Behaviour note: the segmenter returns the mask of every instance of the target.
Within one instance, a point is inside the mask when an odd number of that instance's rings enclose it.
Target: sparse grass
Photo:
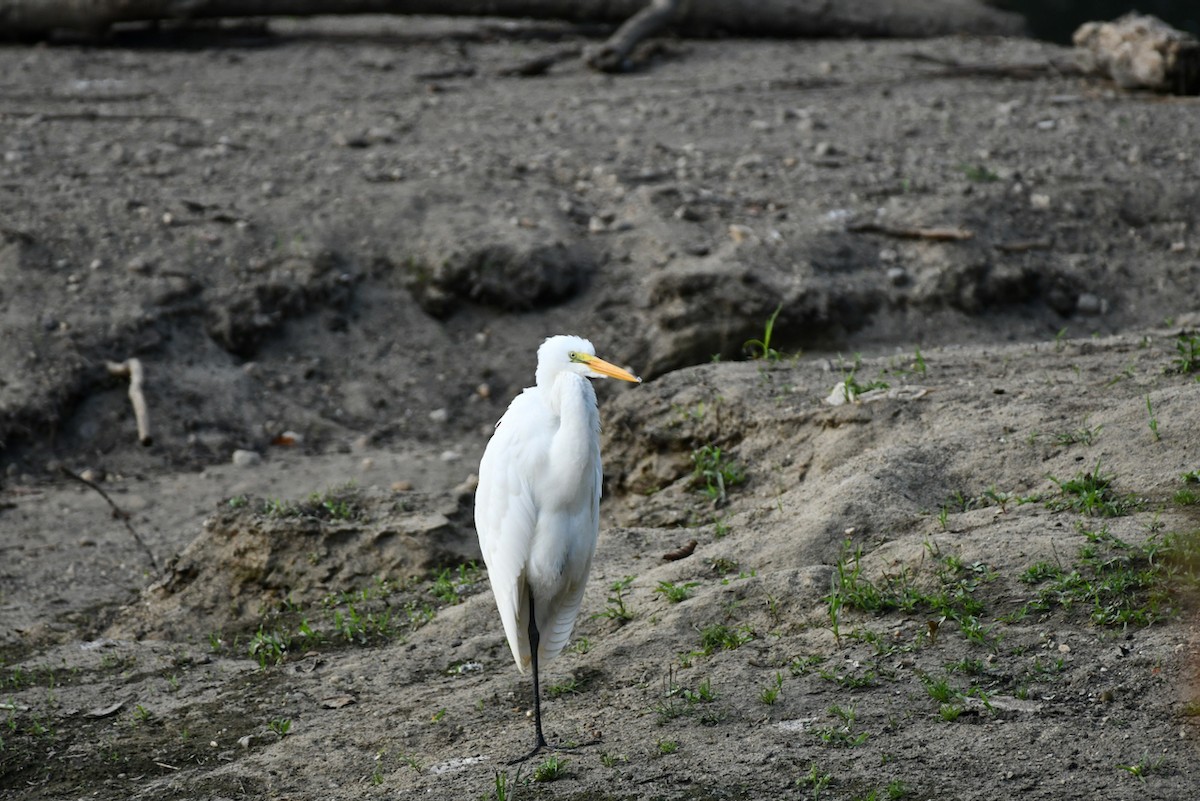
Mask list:
[[[658,586],[653,592],[661,594],[671,603],[679,603],[687,599],[690,595],[691,589],[698,586],[698,582],[689,582],[682,584],[676,584],[664,581],[659,581]]]
[[[314,492],[304,501],[291,501],[283,499],[266,499],[259,508],[259,513],[268,517],[281,518],[305,517],[336,521],[347,521],[359,519],[362,513],[361,496],[360,491],[352,481],[341,486],[330,488],[322,492]],[[229,504],[235,508],[246,505],[247,500],[243,495],[231,500]]]
[[[927,676],[922,676],[921,678],[928,694],[933,700],[943,704],[948,703],[953,700],[959,695],[958,691],[953,688],[946,679],[941,679],[935,680]]]
[[[1125,516],[1140,508],[1142,502],[1132,495],[1118,495],[1112,487],[1115,476],[1101,473],[1101,465],[1098,461],[1092,472],[1078,473],[1071,479],[1061,480],[1053,476],[1048,478],[1059,487],[1060,496],[1047,501],[1047,507],[1057,511],[1068,509],[1092,516],[1114,517]]]
[[[519,769],[517,775],[514,780],[510,780],[507,771],[494,771],[494,795],[495,801],[511,801],[513,794],[510,787],[520,781],[520,771]]]
[[[782,304],[779,304],[767,320],[764,326],[764,333],[762,339],[754,339],[748,340],[743,344],[743,348],[753,360],[766,360],[770,362],[779,361],[784,355],[770,346],[775,323],[782,309]]]
[[[635,618],[635,614],[626,604],[626,594],[635,577],[628,574],[620,580],[613,582],[610,586],[605,609],[598,613],[592,615],[592,619],[609,619],[621,624],[631,621]]]
[[[291,725],[291,719],[276,718],[271,720],[268,724],[268,729],[282,739],[290,733]]]
[[[797,657],[789,663],[789,669],[792,675],[798,676],[805,675],[826,661],[826,657],[818,654],[813,654],[806,657]]]
[[[781,673],[777,672],[772,683],[760,691],[760,699],[764,705],[773,705],[776,701],[782,689],[783,678]]]
[[[919,346],[915,348],[913,361],[910,368],[911,372],[918,375],[925,375],[927,370],[926,362]]]
[[[550,685],[546,689],[547,695],[552,698],[558,698],[567,695],[579,694],[585,689],[588,683],[588,679],[573,676],[559,683]]]
[[[892,801],[900,801],[905,798],[910,797],[913,793],[900,779],[890,781],[886,788],[887,797]]]
[[[855,732],[856,711],[853,706],[842,707],[835,704],[828,708],[829,713],[836,718],[838,722],[831,725],[813,727],[810,731],[825,745],[833,747],[853,747],[864,744],[869,738],[869,732]]]
[[[704,627],[701,631],[700,653],[707,656],[722,650],[733,650],[756,638],[753,631],[744,626],[735,630],[724,624],[712,624]]]
[[[812,762],[809,772],[796,781],[797,787],[807,790],[811,790],[813,801],[819,801],[822,793],[829,785],[832,782],[833,774],[820,770],[816,764]]]
[[[546,783],[555,781],[565,776],[565,768],[569,761],[552,754],[534,769],[532,781],[540,783]]]
[[[1156,442],[1161,440],[1161,436],[1158,430],[1158,421],[1155,415],[1149,393],[1145,397],[1148,419],[1148,425],[1153,437]]]
[[[739,568],[739,563],[730,559],[722,557],[713,559],[710,566],[714,573],[721,575],[737,572]]]
[[[887,389],[891,386],[882,379],[882,374],[874,380],[863,382],[858,379],[858,372],[861,367],[861,358],[860,354],[855,354],[853,364],[845,374],[841,383],[843,394],[847,402],[853,402],[861,395],[874,389]],[[923,357],[920,363],[924,364]]]
[[[1117,765],[1118,769],[1126,771],[1131,775],[1144,782],[1146,776],[1161,769],[1164,766],[1166,759],[1165,755],[1161,756],[1156,759],[1151,759],[1148,755],[1144,755],[1137,763],[1127,765],[1121,764]]]
[[[1187,375],[1200,371],[1200,335],[1180,333],[1177,338],[1176,343],[1177,355],[1172,362],[1171,372]]]
[[[326,649],[341,643],[349,645],[368,645],[403,639],[405,631],[418,629],[434,618],[441,606],[458,603],[478,585],[481,571],[473,562],[440,570],[425,582],[415,577],[399,581],[381,577],[358,589],[329,593],[312,605],[286,598],[274,608],[265,609],[257,631],[246,646],[235,637],[232,644],[234,650],[248,646],[250,656],[256,659],[263,668],[285,661],[289,652],[317,648]],[[208,634],[210,647],[214,653],[224,653],[228,644],[219,631]]]
[[[249,656],[254,657],[263,670],[270,665],[277,665],[283,662],[286,653],[290,646],[290,638],[285,634],[275,631],[266,632],[261,625],[251,641],[248,650]]]
[[[1054,436],[1055,441],[1060,445],[1067,446],[1078,443],[1090,446],[1099,436],[1103,429],[1103,425],[1097,425],[1090,428],[1085,420],[1083,425],[1071,431],[1059,433]]]
[[[1172,500],[1176,505],[1183,506],[1190,506],[1200,504],[1200,493],[1190,488],[1184,488],[1174,493]]]
[[[744,470],[736,461],[714,444],[707,444],[693,451],[691,457],[694,466],[693,477],[694,485],[701,488],[709,498],[715,502],[721,503],[725,501],[727,489],[743,483],[746,477]]]
[[[657,714],[659,726],[674,718],[698,716],[701,723],[709,725],[724,718],[725,712],[714,708],[702,709],[714,703],[718,696],[711,684],[711,680],[707,677],[694,689],[679,685],[674,680],[673,669],[666,680],[663,695],[664,700],[654,706],[653,711]]]
[[[1094,531],[1080,527],[1086,540],[1070,570],[1040,561],[1020,575],[1020,581],[1038,587],[1035,597],[1025,605],[1021,613],[1046,612],[1058,607],[1069,610],[1077,607],[1087,609],[1092,622],[1098,625],[1130,625],[1147,626],[1174,615],[1180,607],[1175,593],[1181,586],[1195,588],[1200,582],[1200,533],[1153,535],[1142,545],[1136,546],[1115,537],[1104,527]]]
[[[868,670],[861,674],[849,673],[837,673],[823,668],[818,671],[818,675],[823,679],[837,684],[844,689],[851,690],[875,686],[879,683],[875,670]]]
[[[974,676],[982,674],[985,669],[985,663],[979,659],[969,659],[965,658],[955,662],[948,663],[944,668],[949,672],[955,672],[962,673],[966,675]]]
[[[957,168],[966,177],[968,181],[976,183],[989,183],[999,181],[1000,179],[999,175],[983,165],[973,165],[965,163],[960,163]]]
[[[940,705],[939,710],[939,714],[942,719],[947,722],[952,722],[956,721],[963,711],[963,706],[953,703],[945,703]]]
[[[459,565],[455,568],[444,568],[434,577],[429,588],[429,593],[443,603],[449,605],[454,605],[461,602],[463,593],[468,589],[474,586],[479,579],[480,571],[478,565],[472,561]]]
[[[942,618],[955,621],[968,641],[995,649],[994,627],[984,626],[979,617],[986,611],[983,604],[974,595],[980,584],[994,580],[996,573],[982,563],[965,564],[953,556],[935,556],[936,569],[931,587],[927,578],[921,587],[916,577],[907,570],[884,576],[880,583],[871,582],[862,575],[862,548],[847,541],[836,565],[832,592],[826,597],[833,633],[840,644],[840,620],[845,609],[854,609],[878,615],[895,611],[910,613],[920,610],[926,610]],[[936,628],[931,626],[931,636],[935,636]]]
[[[658,750],[661,755],[668,755],[676,753],[678,751],[679,745],[677,741],[666,739],[660,739],[657,743]]]

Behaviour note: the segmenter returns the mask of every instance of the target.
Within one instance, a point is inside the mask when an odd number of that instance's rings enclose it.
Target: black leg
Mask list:
[[[538,667],[538,653],[540,637],[536,622],[534,599],[531,590],[528,594],[529,600],[529,611],[528,638],[531,651],[533,678],[533,690],[534,714],[536,738],[534,747],[530,752],[507,763],[514,764],[524,761],[537,754],[548,747],[543,733],[540,706],[540,693]]]
[[[534,598],[530,590],[529,595],[529,613],[528,636],[531,652],[533,679],[534,716],[536,737],[535,744],[531,751],[518,758],[512,760],[507,764],[515,764],[526,760],[545,750],[557,751],[571,750],[576,746],[552,746],[546,742],[543,732],[540,707],[540,694],[538,664],[538,653],[540,641],[540,635],[536,623]],[[599,741],[580,744],[583,745],[592,745]]]
[[[540,634],[537,627],[534,611],[534,599],[530,591],[529,598],[529,610],[530,614],[528,630],[529,641],[531,650],[533,687],[534,712],[536,739],[533,754],[548,746],[543,733],[540,706],[540,696],[538,654],[540,639]]]

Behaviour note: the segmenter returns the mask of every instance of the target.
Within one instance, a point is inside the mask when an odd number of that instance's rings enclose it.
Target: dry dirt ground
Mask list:
[[[0,724],[0,798],[679,798],[1184,799],[1200,784],[1197,604],[1200,471],[1196,100],[1123,94],[1060,69],[1068,51],[1026,40],[670,42],[640,74],[601,77],[567,61],[540,78],[503,77],[498,71],[580,41],[569,28],[464,21],[354,20],[188,33],[127,33],[104,45],[0,48]],[[473,542],[470,481],[491,425],[532,374],[536,343],[553,332],[587,334],[606,356],[650,378],[642,387],[601,387],[607,489],[599,554],[573,648],[545,670],[548,733],[563,742],[597,742],[561,755],[557,779],[541,759],[507,766],[530,742],[528,683],[512,665]],[[144,361],[155,444],[138,446],[124,385],[102,366],[133,355]],[[98,493],[59,474],[91,470],[158,562],[158,569]],[[744,360],[778,307],[768,358]],[[865,390],[852,404],[826,401],[847,378]],[[662,559],[694,539],[691,556]],[[235,449],[262,457],[234,465]]]

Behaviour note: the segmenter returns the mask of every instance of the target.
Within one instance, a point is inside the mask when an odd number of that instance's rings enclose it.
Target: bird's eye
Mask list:
[[[568,357],[571,362],[575,362],[579,361],[577,352],[572,351],[568,353]]]

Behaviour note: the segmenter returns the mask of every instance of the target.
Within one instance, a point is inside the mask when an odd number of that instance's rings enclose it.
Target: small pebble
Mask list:
[[[748,240],[753,237],[753,230],[747,226],[738,224],[733,224],[729,226],[729,234],[732,240],[736,243],[740,243]]]
[[[449,411],[445,408],[440,408],[434,410],[429,413],[429,419],[434,422],[441,423],[446,422],[449,417]]]
[[[408,480],[398,480],[392,483],[391,488],[394,492],[407,492],[413,490],[413,483]]]
[[[1104,312],[1107,304],[1103,299],[1091,293],[1081,293],[1077,300],[1076,310],[1079,314],[1092,316],[1100,314]]]
[[[240,449],[233,451],[232,462],[235,466],[242,467],[248,467],[257,465],[261,463],[262,457],[255,451]]]

